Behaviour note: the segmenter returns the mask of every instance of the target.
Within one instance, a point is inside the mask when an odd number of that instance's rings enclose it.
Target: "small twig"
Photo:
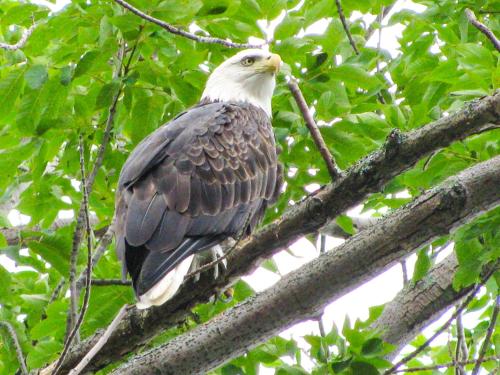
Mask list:
[[[125,315],[129,306],[126,304],[121,307],[118,313],[102,335],[95,344],[92,348],[83,358],[78,364],[77,366],[72,369],[69,373],[69,375],[77,375],[81,373],[93,358],[102,348],[106,343],[111,335],[114,331]]]
[[[460,365],[457,364],[457,360],[453,354],[452,348],[451,345],[451,327],[452,326],[448,327],[448,339],[447,343],[448,353],[452,361],[455,371],[456,375],[465,375],[460,373]]]
[[[18,360],[21,372],[24,375],[28,375],[29,373],[27,368],[26,363],[18,338],[17,334],[14,328],[11,324],[10,322],[4,321],[0,321],[0,326],[1,326],[5,327],[9,334],[14,344],[16,353]]]
[[[402,260],[400,263],[402,268],[403,284],[405,287],[408,283],[409,281],[408,273],[407,269],[406,260]]]
[[[340,0],[335,0],[338,13],[343,26],[344,30],[353,49],[356,55],[359,55],[359,51],[355,43],[351,34],[341,5]]]
[[[478,13],[483,14],[500,14],[500,11],[494,10],[479,10]]]
[[[78,254],[82,236],[84,216],[84,207],[82,202],[79,210],[74,234],[70,259],[70,275],[69,279],[70,291],[70,308],[68,312],[68,316],[67,333],[71,331],[77,318],[77,309],[79,293],[79,289],[77,285],[76,273]],[[111,138],[111,133],[114,123],[114,118],[119,97],[123,87],[120,85],[109,108],[109,112],[106,123],[103,139],[97,153],[93,168],[86,181],[85,189],[90,196],[98,171],[101,167],[107,146]],[[113,75],[115,79],[119,77],[121,73],[123,64],[124,52],[125,47],[123,42],[120,46],[118,54],[119,62],[119,66],[115,71]]]
[[[478,375],[482,361],[485,356],[487,350],[494,330],[496,326],[496,322],[500,311],[500,294],[496,296],[495,303],[490,323],[488,327],[486,335],[480,349],[478,358],[472,371],[471,375]]]
[[[144,19],[161,27],[169,32],[173,34],[178,35],[197,42],[211,44],[220,44],[226,47],[231,48],[260,48],[265,44],[259,45],[244,43],[236,43],[226,40],[209,36],[201,36],[185,31],[173,26],[166,22],[153,17],[145,13],[123,0],[113,0],[118,4],[127,9],[136,15]]]
[[[377,15],[377,17],[374,23],[370,24],[370,25],[367,30],[365,36],[365,40],[369,40],[375,31],[377,29],[374,24],[375,22],[379,24],[378,28],[382,28],[382,23],[384,19],[390,12],[397,2],[398,1],[394,1],[393,3],[387,6],[383,7],[381,13]]]
[[[318,326],[321,337],[325,338],[326,336],[326,332],[324,327],[323,318],[324,311],[323,311],[318,318]],[[325,253],[326,251],[326,236],[322,234],[319,235],[320,243],[320,247],[319,249],[320,255]],[[329,348],[327,344],[323,345],[322,345],[327,359],[329,358],[330,354]]]
[[[427,371],[436,370],[453,367],[456,363],[457,364],[462,366],[475,363],[475,360],[465,360],[467,361],[452,362],[441,364],[426,366],[395,370],[394,373],[403,373]],[[493,356],[482,359],[482,363],[492,361],[497,361],[500,357]]]
[[[84,146],[82,134],[79,135],[80,166],[82,193],[83,198],[82,201],[84,209],[85,228],[87,243],[87,256],[86,279],[85,291],[83,304],[77,320],[66,340],[62,353],[56,365],[53,375],[57,375],[69,350],[71,347],[73,341],[78,335],[79,330],[83,322],[86,311],[87,311],[90,299],[91,284],[92,266],[92,237],[90,220],[88,200],[87,183],[85,173]]]
[[[34,30],[37,26],[37,24],[33,24],[33,25],[23,31],[22,35],[18,42],[14,44],[0,43],[0,48],[3,49],[12,51],[20,49],[24,47],[28,39]]]
[[[55,287],[50,297],[48,302],[43,311],[41,315],[41,320],[43,320],[47,318],[47,316],[46,311],[48,306],[56,300],[59,296],[59,295],[65,284],[65,279],[62,277]]]
[[[95,266],[98,262],[106,250],[108,246],[112,241],[114,234],[114,230],[112,225],[110,225],[105,233],[102,237],[95,251],[93,252],[92,263]],[[86,280],[86,273],[84,270],[80,275],[77,281],[77,288],[80,289],[85,284]]]
[[[462,313],[458,313],[456,320],[457,338],[457,342],[455,354],[456,364],[457,370],[456,368],[456,373],[461,375],[465,375],[466,371],[460,363],[462,361],[468,359],[468,351],[467,344],[465,340],[464,328],[462,321]]]
[[[92,286],[129,286],[131,285],[131,281],[127,280],[115,279],[92,279],[91,282]]]
[[[306,124],[317,147],[326,164],[329,173],[333,180],[336,180],[342,176],[342,172],[337,168],[335,161],[328,148],[310,112],[307,104],[295,78],[292,77],[288,83],[289,88],[301,112]]]
[[[382,28],[381,25],[378,29],[377,51],[377,55],[376,66],[377,73],[380,73],[380,61],[379,63],[380,57],[381,46],[382,34]],[[385,7],[382,7],[382,12],[377,18],[377,20],[379,16],[380,18],[382,13],[383,14],[385,10]]]
[[[65,283],[65,279],[63,278],[62,278],[61,279],[56,286],[53,291],[49,300],[48,304],[50,304],[52,303],[58,298],[59,294],[63,288]]]
[[[492,43],[496,49],[496,50],[500,52],[500,42],[491,30],[490,30],[482,23],[477,19],[473,11],[469,9],[465,9],[465,13],[469,22],[488,38]]]
[[[475,296],[480,289],[496,270],[498,267],[493,267],[485,276],[480,283],[478,283],[474,289],[470,293],[468,297],[460,305],[448,320],[428,339],[421,345],[412,352],[404,357],[389,369],[384,372],[383,375],[395,373],[398,368],[414,358],[426,348],[428,347],[433,340],[447,329],[461,312],[464,310],[475,297]]]

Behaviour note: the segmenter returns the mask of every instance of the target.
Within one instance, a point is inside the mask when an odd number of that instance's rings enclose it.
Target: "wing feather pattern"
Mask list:
[[[117,251],[124,264],[124,270],[131,275],[136,293],[140,295],[146,292],[177,265],[189,256],[206,249],[243,230],[249,234],[260,220],[267,205],[275,200],[281,187],[281,174],[278,165],[274,137],[269,119],[262,109],[249,105],[238,103],[206,103],[192,108],[157,130],[142,141],[131,154],[121,171],[116,201]],[[242,227],[249,222],[247,229]]]

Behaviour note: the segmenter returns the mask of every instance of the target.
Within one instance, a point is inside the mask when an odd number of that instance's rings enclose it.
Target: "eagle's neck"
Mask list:
[[[236,102],[248,103],[260,108],[265,111],[268,116],[272,116],[271,102],[272,96],[275,86],[275,81],[274,77],[263,77],[259,75],[255,75],[238,81],[226,79],[224,75],[214,73],[209,78],[207,82],[206,87],[202,95],[201,101]]]

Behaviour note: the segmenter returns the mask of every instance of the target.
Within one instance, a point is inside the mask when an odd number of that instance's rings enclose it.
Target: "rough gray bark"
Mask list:
[[[89,365],[88,371],[96,371],[136,350],[157,334],[185,319],[194,305],[205,302],[216,292],[229,286],[239,278],[255,269],[262,260],[271,256],[305,235],[315,232],[347,209],[361,203],[370,193],[378,191],[395,176],[410,168],[421,158],[436,150],[447,146],[453,142],[498,126],[500,122],[500,92],[469,104],[465,109],[450,116],[439,120],[404,135],[397,132],[392,132],[383,148],[365,158],[347,171],[345,175],[302,201],[280,219],[262,229],[238,246],[228,259],[229,268],[223,276],[215,281],[207,272],[195,286],[190,282],[186,283],[176,296],[161,307],[144,310],[130,309],[108,342]],[[100,333],[96,334],[73,348],[64,363],[63,370],[68,371],[77,364],[94,345],[98,341]]]
[[[245,352],[296,323],[316,316],[326,305],[377,275],[421,246],[475,217],[479,214],[500,203],[500,155],[470,168],[456,176],[448,179],[438,187],[428,191],[408,205],[396,211],[369,228],[352,237],[334,251],[328,252],[285,276],[272,287],[254,296],[188,332],[176,337],[166,344],[134,358],[114,372],[114,374],[202,374]]]
[[[378,330],[383,340],[396,346],[395,350],[389,355],[388,359],[394,358],[404,346],[408,344],[427,326],[439,318],[444,311],[460,301],[474,287],[472,286],[455,291],[452,286],[453,277],[458,267],[458,262],[453,252],[441,262],[433,267],[423,279],[414,284],[410,283],[400,291],[394,299],[386,305],[380,317],[372,324],[371,328]]]

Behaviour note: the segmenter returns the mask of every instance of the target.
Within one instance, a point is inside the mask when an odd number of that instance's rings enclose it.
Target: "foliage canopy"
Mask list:
[[[34,21],[38,25],[22,50],[0,52],[0,205],[0,227],[12,227],[7,215],[12,207],[31,219],[22,232],[23,243],[11,246],[0,233],[0,320],[11,322],[17,332],[30,369],[39,368],[57,358],[63,346],[69,300],[64,293],[51,302],[51,296],[56,285],[69,274],[69,259],[75,223],[52,230],[61,212],[78,212],[81,201],[78,144],[79,134],[84,136],[86,171],[91,170],[103,138],[110,105],[119,92],[112,138],[90,194],[90,209],[99,221],[94,230],[108,226],[113,218],[114,191],[122,164],[135,145],[153,130],[199,100],[208,72],[236,51],[220,45],[199,43],[171,34],[126,11],[111,1],[75,0],[55,13],[45,6],[9,0],[0,3],[0,40],[14,44]],[[376,48],[379,22],[367,23],[365,15],[379,15],[385,7],[393,7],[394,0],[345,0],[341,3],[360,54],[354,53],[339,18],[334,0],[166,0],[133,0],[134,5],[152,16],[187,29],[192,24],[214,36],[245,42],[251,37],[273,40],[270,48],[286,62],[273,99],[273,123],[286,173],[287,189],[265,219],[270,222],[307,194],[306,187],[327,184],[329,175],[285,83],[285,73],[299,78],[304,97],[312,105],[323,136],[339,166],[344,170],[383,144],[391,129],[412,130],[463,107],[465,102],[491,93],[500,86],[500,55],[480,32],[468,23],[463,9],[499,11],[496,0],[417,0],[426,9],[419,13],[404,8],[391,13],[382,24],[381,39],[389,25],[403,25],[397,52]],[[391,365],[382,357],[392,349],[366,327],[380,314],[382,307],[372,307],[369,322],[346,323],[343,328],[329,327],[325,336],[312,334],[304,337],[306,346],[279,336],[213,372],[220,375],[257,373],[260,366],[274,368],[276,374],[376,374]],[[440,151],[391,181],[382,191],[367,198],[362,208],[375,217],[401,206],[415,196],[461,170],[500,153],[500,130],[494,130],[467,139]],[[495,210],[457,232],[452,238],[460,266],[453,283],[457,290],[478,281],[482,266],[500,256],[500,209]],[[81,332],[83,338],[106,326],[124,303],[134,303],[130,287],[93,287],[89,307]],[[488,282],[485,293],[475,299],[467,311],[481,311],[476,326],[466,329],[466,338],[473,355],[484,337],[500,283],[499,275]],[[201,305],[194,310],[202,322],[255,293],[247,283],[239,281],[232,302]],[[120,279],[120,268],[111,245],[94,270],[95,279]],[[418,252],[413,282],[422,278],[435,261],[434,251],[451,238],[443,238]],[[19,366],[14,346],[5,334],[0,347],[0,373],[13,374]],[[447,345],[435,345],[408,364],[415,367],[425,363],[424,357],[437,364],[451,361]],[[169,330],[150,343],[150,347],[166,341],[197,322],[189,321],[186,326]],[[496,35],[500,35],[500,17],[482,13],[483,21]],[[500,331],[497,324],[487,355],[500,355]],[[354,231],[350,218],[343,215],[337,222],[348,232]],[[83,271],[86,264],[85,246],[81,248],[77,269]],[[276,273],[275,262],[267,261],[262,265]],[[372,42],[367,45],[367,32],[374,28]],[[489,361],[482,366],[491,372],[495,364]],[[417,346],[425,339],[419,335],[411,345]],[[452,330],[451,345],[456,345],[456,330]],[[5,268],[14,261],[17,269]]]

